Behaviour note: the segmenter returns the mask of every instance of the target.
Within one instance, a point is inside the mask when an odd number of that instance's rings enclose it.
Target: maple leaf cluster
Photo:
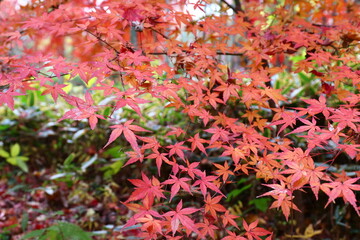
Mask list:
[[[126,168],[135,163],[154,161],[158,172],[152,176],[142,173],[141,179],[129,179],[135,189],[124,204],[134,213],[124,228],[141,223],[142,237],[153,240],[165,235],[169,239],[191,238],[255,239],[272,238],[271,232],[257,226],[258,220],[249,224],[224,207],[223,202],[226,197],[223,191],[234,179],[254,175],[263,182],[268,191],[258,197],[271,196],[274,200],[270,208],[280,209],[287,220],[293,210],[301,211],[296,205],[294,192],[310,190],[318,199],[320,190],[328,196],[327,206],[340,197],[360,215],[355,192],[360,191],[359,179],[360,171],[342,172],[335,167],[340,154],[344,154],[356,165],[360,157],[360,112],[358,108],[360,100],[359,44],[360,36],[359,7],[350,1],[337,1],[329,5],[326,1],[299,1],[295,4],[288,0],[280,4],[276,1],[246,1],[237,7],[223,1],[197,1],[191,4],[187,1],[134,0],[96,1],[32,1],[21,7],[17,1],[5,0],[0,2],[0,20],[6,23],[0,25],[0,103],[14,110],[16,97],[35,90],[51,96],[54,102],[65,102],[70,108],[59,121],[67,119],[88,121],[91,129],[96,128],[100,120],[112,123],[108,141],[104,147],[117,143],[118,139],[124,137],[128,145]],[[187,125],[173,123],[164,137],[156,135],[156,130],[147,125],[142,111],[149,104],[157,101],[180,114]],[[183,9],[189,7],[203,13],[213,4],[220,4],[220,10],[199,18]],[[139,122],[133,119],[122,121],[115,115],[124,109],[132,109],[140,118]],[[69,89],[80,78],[86,89],[82,98]],[[202,167],[203,159],[211,165],[211,171]],[[99,92],[103,99],[92,97]],[[285,78],[284,86],[276,87]],[[221,160],[212,163],[211,157]]]

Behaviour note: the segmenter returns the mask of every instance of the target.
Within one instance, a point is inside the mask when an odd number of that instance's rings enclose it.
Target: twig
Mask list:
[[[242,6],[240,0],[235,0],[235,3],[236,13],[239,12],[244,12],[242,8]]]
[[[59,77],[55,75],[54,76],[50,76],[49,74],[44,73],[40,71],[37,73],[40,74],[49,78],[52,78]],[[71,74],[69,73],[63,73],[59,75],[59,76],[63,76]]]
[[[96,38],[97,38],[97,40],[103,43],[116,52],[116,54],[120,54],[120,53],[116,48],[111,45],[106,41],[99,36],[98,36],[87,29],[83,29],[80,27],[78,28],[80,28],[84,31],[88,33]]]
[[[221,0],[221,2],[223,2],[225,4],[236,13],[239,11],[235,8],[235,7],[230,4],[225,0]]]
[[[222,55],[239,56],[243,56],[243,54],[241,53],[225,52],[217,51],[216,54],[218,55]],[[146,54],[153,55],[167,55],[171,57],[175,57],[178,55],[176,54],[170,54],[170,55],[166,52],[151,52]],[[185,50],[181,51],[184,52],[188,52]]]
[[[169,40],[169,37],[165,35],[159,31],[151,27],[150,28],[151,30],[160,35],[164,38],[168,40]]]

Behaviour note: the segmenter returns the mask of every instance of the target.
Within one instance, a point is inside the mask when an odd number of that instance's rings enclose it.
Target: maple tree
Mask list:
[[[16,97],[40,90],[43,95],[50,95],[55,103],[67,104],[69,109],[59,120],[87,120],[91,129],[95,129],[100,121],[108,121],[112,124],[107,143],[103,144],[104,148],[116,143],[123,136],[128,143],[125,147],[128,158],[124,168],[128,168],[134,163],[154,161],[158,170],[154,172],[144,168],[140,179],[129,179],[135,189],[124,204],[135,213],[125,227],[141,223],[141,238],[154,239],[164,236],[170,239],[190,238],[257,239],[272,238],[272,233],[257,226],[258,222],[235,221],[238,216],[230,213],[222,204],[226,197],[223,191],[234,179],[254,175],[264,183],[268,191],[258,196],[271,196],[274,200],[270,208],[279,208],[288,220],[293,210],[302,211],[296,204],[295,192],[311,190],[318,200],[320,191],[329,197],[326,206],[341,198],[360,216],[355,193],[360,192],[359,171],[347,170],[348,175],[339,175],[340,169],[336,168],[340,154],[345,154],[355,165],[360,159],[360,113],[358,109],[360,98],[359,42],[360,38],[359,5],[354,1],[279,1],[171,0],[167,1],[149,0],[123,1],[57,0],[45,1],[31,0],[24,5],[12,0],[2,0],[0,4],[0,20],[5,23],[0,25],[0,104],[16,109]],[[167,132],[160,137],[149,122],[157,120],[142,113],[151,102],[178,113],[184,121],[170,121]],[[140,117],[123,121],[121,113],[127,108]],[[76,83],[84,86],[83,98],[70,88]],[[203,167],[204,161],[210,164],[210,170]]]

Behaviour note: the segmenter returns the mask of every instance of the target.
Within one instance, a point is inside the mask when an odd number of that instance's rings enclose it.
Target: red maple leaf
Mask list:
[[[222,214],[222,222],[224,227],[226,227],[228,224],[229,223],[233,226],[239,229],[239,228],[235,221],[233,220],[239,217],[238,216],[230,214],[231,213],[227,210],[224,214],[223,216]]]
[[[321,129],[315,124],[317,123],[314,117],[311,122],[305,119],[299,118],[297,119],[299,120],[305,124],[305,126],[301,126],[295,129],[289,133],[285,134],[285,136],[286,136],[290,134],[304,132],[313,133]]]
[[[240,86],[235,84],[222,84],[222,85],[215,88],[214,90],[216,91],[223,92],[223,98],[225,104],[230,97],[231,96],[239,97],[238,92],[240,90]]]
[[[127,222],[123,227],[123,229],[127,229],[126,228],[134,225],[138,222],[137,219],[142,217],[146,215],[150,215],[155,217],[158,218],[163,218],[159,213],[151,208],[153,205],[153,199],[146,198],[142,201],[142,205],[140,204],[135,203],[121,202],[130,210],[136,212],[136,214],[130,218]]]
[[[108,96],[113,94],[114,92],[115,94],[120,92],[120,90],[118,88],[114,87],[114,82],[112,81],[108,84],[106,84],[102,82],[98,83],[102,86],[96,86],[90,89],[97,90],[103,90],[104,92],[104,96]]]
[[[137,98],[129,95],[125,95],[125,93],[121,92],[116,94],[118,96],[119,96],[116,100],[116,106],[115,108],[116,110],[121,108],[127,105],[131,108],[140,116],[142,116],[140,106],[139,108],[139,104],[149,103],[148,102],[150,101],[141,98]]]
[[[258,227],[257,228],[258,223],[258,219],[255,221],[248,225],[244,219],[243,222],[243,226],[245,230],[246,231],[245,236],[247,236],[249,240],[253,240],[254,238],[258,240],[261,240],[260,236],[265,236],[269,234],[271,234],[272,233],[262,228]]]
[[[210,140],[210,145],[219,139],[220,139],[225,142],[227,142],[229,139],[230,132],[222,128],[220,128],[216,126],[216,127],[205,130],[205,132],[211,133],[213,134]]]
[[[283,197],[274,195],[276,196],[272,196],[277,200],[274,201],[270,207],[270,209],[274,208],[278,208],[281,207],[282,212],[284,215],[287,221],[290,214],[290,210],[293,209],[297,211],[301,212],[298,208],[293,202],[293,197],[291,196],[287,196]]]
[[[178,127],[170,127],[172,130],[168,132],[167,132],[165,136],[177,135],[175,136],[179,137],[181,134],[185,134],[185,132],[182,128]]]
[[[71,96],[63,95],[61,95],[65,100],[67,102],[71,105],[76,106],[76,108],[70,110],[65,113],[58,121],[58,122],[63,120],[66,119],[70,119],[77,120],[88,119],[91,129],[95,128],[98,121],[98,118],[102,119],[106,119],[101,115],[95,113],[98,111],[98,107],[94,106],[94,102],[89,92],[85,92],[85,101],[79,98]]]
[[[297,207],[292,201],[293,198],[292,193],[287,187],[287,185],[282,181],[280,181],[280,184],[262,184],[264,185],[272,188],[275,190],[271,190],[271,191],[261,195],[259,197],[265,196],[269,196],[269,195],[276,199],[269,208],[277,208],[281,207],[282,211],[287,221],[290,214],[290,210],[291,208],[295,210],[300,211]]]
[[[218,98],[219,94],[220,93],[214,92],[212,92],[208,91],[207,96],[204,97],[204,100],[209,102],[211,106],[215,109],[217,108],[217,103],[223,103],[221,104],[225,103],[220,99]]]
[[[191,194],[192,196],[191,188],[190,190],[190,185],[185,181],[189,181],[192,179],[186,177],[178,178],[176,176],[172,175],[169,176],[173,179],[169,179],[163,182],[162,184],[173,184],[171,188],[171,193],[170,202],[176,194],[177,194],[180,189],[180,187]]]
[[[129,159],[128,160],[123,166],[124,167],[128,165],[136,162],[139,161],[139,162],[143,162],[144,158],[144,156],[141,152],[135,151],[130,151],[126,152],[126,154]]]
[[[284,130],[289,126],[293,127],[294,124],[296,124],[297,119],[304,114],[301,112],[294,112],[278,110],[274,110],[277,111],[278,111],[281,119],[279,120],[274,121],[268,126],[278,125],[282,124],[281,128],[279,129],[278,134]]]
[[[41,95],[44,95],[51,94],[51,95],[55,102],[56,102],[59,94],[61,95],[65,95],[67,93],[61,89],[65,87],[68,85],[55,83],[53,86],[45,84],[44,87],[47,88]]]
[[[220,195],[213,198],[208,194],[205,200],[205,213],[210,212],[211,215],[216,219],[217,219],[217,212],[226,212],[226,211],[225,207],[218,203],[222,198],[222,196]]]
[[[5,104],[3,103],[7,104],[10,109],[14,110],[14,101],[13,96],[19,96],[24,94],[22,94],[17,92],[9,91],[9,90],[5,92],[0,92],[0,104]]]
[[[181,142],[179,142],[173,145],[166,146],[168,147],[166,148],[170,148],[169,155],[169,156],[173,156],[175,154],[179,156],[180,158],[184,160],[185,158],[185,156],[183,150],[189,150],[189,148],[184,146],[183,147],[184,141]]]
[[[330,114],[329,111],[331,109],[326,106],[326,99],[322,94],[319,98],[319,100],[311,99],[303,99],[303,101],[311,105],[306,109],[300,109],[303,110],[307,110],[308,113],[313,116],[319,113],[321,113],[327,118],[328,118]]]
[[[158,179],[154,177],[153,177],[151,181],[150,180],[143,172],[142,175],[142,179],[144,180],[136,179],[129,179],[129,180],[132,184],[136,186],[134,191],[126,202],[140,200],[147,198],[148,198],[151,203],[155,197],[159,199],[162,198],[166,198],[163,193],[165,191],[161,189],[162,187]]]
[[[200,187],[201,192],[205,198],[207,191],[208,188],[222,195],[222,196],[226,196],[223,194],[222,194],[218,187],[214,184],[214,182],[217,178],[217,176],[206,176],[205,170],[203,173],[202,171],[200,175],[199,176],[200,179],[199,179],[192,185],[195,186],[199,185]]]
[[[143,231],[149,233],[151,236],[156,237],[156,233],[158,233],[162,234],[162,230],[161,221],[153,218],[151,215],[147,214],[143,217],[141,217],[137,218],[137,221],[143,223],[142,227],[141,228]]]
[[[328,118],[334,121],[339,123],[337,127],[341,129],[345,128],[347,126],[351,128],[356,132],[358,131],[357,126],[354,124],[360,122],[359,116],[360,118],[360,113],[357,109],[341,107],[338,109],[332,110],[332,112],[333,114]]]
[[[281,94],[281,90],[279,89],[275,89],[267,87],[263,90],[263,93],[272,99],[275,103],[276,104],[278,105],[278,101],[286,101],[286,98]]]
[[[233,160],[236,165],[239,163],[240,159],[245,159],[245,154],[244,150],[238,147],[228,146],[223,146],[226,150],[223,152],[221,156],[227,156],[231,155],[231,156]]]
[[[352,190],[360,191],[360,185],[358,184],[353,184],[356,182],[360,179],[360,177],[349,179],[348,180],[341,182],[335,181],[331,183],[326,183],[322,184],[327,187],[334,188],[328,193],[329,199],[325,207],[327,207],[329,203],[334,202],[337,197],[343,197],[344,202],[348,202],[352,205],[359,216],[360,216],[360,213],[358,208],[356,204],[356,198],[354,193]]]
[[[109,128],[114,128],[114,129],[111,134],[107,143],[103,148],[105,148],[111,143],[114,141],[123,133],[126,140],[130,143],[132,147],[135,151],[140,152],[140,149],[136,140],[136,135],[132,132],[135,131],[152,132],[140,127],[135,125],[131,125],[132,121],[134,120],[129,120],[124,123],[125,124],[114,125]]]
[[[175,211],[169,211],[162,215],[166,217],[168,216],[171,217],[171,228],[173,235],[174,236],[179,227],[180,223],[186,228],[197,233],[199,233],[199,232],[193,220],[187,216],[185,216],[193,213],[199,211],[199,209],[191,208],[182,208],[183,204],[181,199],[179,203],[177,206]]]
[[[169,154],[165,153],[160,153],[159,151],[155,150],[156,151],[145,158],[151,159],[155,159],[158,170],[158,173],[160,177],[160,172],[162,164],[163,161],[168,162],[169,162],[169,160],[166,156]]]
[[[193,137],[191,137],[187,140],[192,143],[191,146],[191,151],[193,151],[197,148],[206,155],[207,155],[205,148],[203,145],[203,143],[207,143],[208,141],[204,139],[200,138],[199,133],[198,133]]]
[[[141,149],[144,150],[148,149],[152,149],[152,151],[156,152],[161,146],[160,144],[155,137],[144,137],[138,136],[136,137],[147,144],[143,145],[142,145]]]
[[[119,59],[121,60],[126,59],[128,64],[133,64],[138,66],[143,64],[143,62],[149,62],[151,59],[143,55],[143,53],[139,50],[133,53],[129,51],[126,54],[120,55]]]
[[[234,173],[233,172],[229,170],[229,167],[227,161],[225,161],[224,165],[219,165],[221,164],[212,163],[219,169],[215,171],[218,176],[222,176],[223,182],[226,182],[227,178],[228,180],[229,175],[234,175]]]
[[[228,234],[229,235],[221,239],[224,240],[247,240],[249,239],[242,236],[238,235],[235,233],[228,230],[226,230]]]
[[[215,239],[215,231],[219,228],[214,225],[209,223],[209,222],[205,217],[204,222],[205,223],[197,223],[196,226],[200,229],[200,233],[201,238],[205,238],[207,234],[208,235],[213,239]]]
[[[179,168],[184,172],[186,172],[193,180],[195,177],[195,175],[199,176],[203,175],[202,174],[201,170],[197,169],[197,167],[198,167],[200,163],[198,162],[194,162],[190,164],[188,160],[186,160],[187,167],[180,165]]]

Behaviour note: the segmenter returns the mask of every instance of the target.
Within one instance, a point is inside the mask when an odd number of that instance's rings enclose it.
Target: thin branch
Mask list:
[[[241,53],[225,52],[217,51],[217,53],[215,54],[219,55],[223,55],[238,56],[243,56],[243,54]]]
[[[38,71],[38,74],[40,74],[49,78],[53,78],[58,77],[56,75],[50,76],[49,74],[41,72],[42,71]],[[71,74],[69,73],[63,73],[58,76],[63,76]]]
[[[116,54],[120,54],[120,53],[116,48],[111,45],[106,41],[99,36],[98,36],[90,31],[86,29],[84,29],[80,28],[84,31],[95,37],[97,40],[103,43],[116,52]]]
[[[124,82],[122,73],[119,71],[120,78],[121,84],[123,88],[124,92],[126,91]]]
[[[236,13],[239,11],[235,8],[235,7],[230,4],[225,0],[221,0],[221,2],[223,2],[225,4]]]
[[[89,19],[93,17],[91,16],[86,16],[84,17],[78,18],[66,20],[63,21],[63,23],[69,22],[82,20],[87,19]]]
[[[318,27],[331,28],[335,28],[339,26],[337,25],[329,25],[314,23],[312,23],[313,26]]]
[[[52,76],[46,73],[40,72],[42,71],[37,71],[37,73],[49,78],[55,78],[59,76],[53,75]],[[36,81],[37,80],[36,77],[32,76],[32,77],[24,79],[21,81],[23,82]],[[70,75],[70,73],[63,73],[59,75],[60,77],[68,75]]]
[[[150,29],[156,33],[160,35],[164,38],[168,40],[169,40],[169,37],[165,35],[159,31],[151,27]]]
[[[244,12],[242,8],[242,6],[240,0],[235,0],[235,5],[236,13],[240,12]]]
[[[230,52],[224,52],[218,51],[217,50],[216,55],[221,55],[238,56],[243,56],[243,54],[242,53]],[[146,54],[153,55],[166,55],[170,57],[175,57],[179,55],[175,54],[169,54],[166,52],[151,52]],[[184,50],[183,53],[188,52]]]

